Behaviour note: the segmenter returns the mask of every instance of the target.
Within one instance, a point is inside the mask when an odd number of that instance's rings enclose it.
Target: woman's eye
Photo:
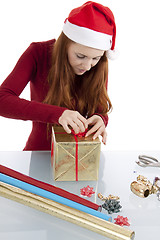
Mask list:
[[[97,61],[101,58],[99,57],[95,57],[97,58],[93,58],[93,60],[97,60]]]
[[[77,57],[81,59],[85,58],[85,56],[77,55]]]

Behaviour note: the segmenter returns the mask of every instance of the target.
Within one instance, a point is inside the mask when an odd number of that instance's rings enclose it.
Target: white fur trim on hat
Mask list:
[[[95,31],[88,28],[78,26],[71,23],[67,19],[64,24],[63,29],[64,34],[70,39],[77,43],[90,47],[97,49],[108,51],[111,47],[112,41],[112,36],[104,33]]]
[[[117,49],[111,50],[112,49],[106,51],[106,55],[108,59],[113,60],[117,59],[117,58],[119,55],[119,53]]]

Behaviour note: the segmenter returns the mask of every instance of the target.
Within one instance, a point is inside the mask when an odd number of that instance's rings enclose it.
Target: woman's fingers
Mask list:
[[[67,121],[62,125],[65,131],[70,134],[71,132],[71,128],[70,130],[69,126],[73,129],[75,133],[78,133],[80,131],[78,126],[71,120],[70,119]]]
[[[100,123],[97,123],[87,132],[86,137],[87,137],[97,131],[100,127]]]
[[[95,139],[99,136],[101,135],[102,137],[102,141],[105,145],[106,144],[107,134],[106,132],[104,123],[101,117],[97,115],[93,115],[93,116],[88,119],[87,118],[86,124],[91,125],[92,125],[92,128],[87,132],[86,137],[94,133],[93,138],[94,139]]]
[[[71,130],[69,128],[67,124],[61,124],[66,132],[69,134],[71,133]]]
[[[107,138],[107,134],[106,129],[102,134],[102,141],[105,146],[106,144]]]
[[[87,121],[88,120],[84,117],[78,112],[77,113],[77,118],[81,121],[81,125],[82,123],[84,128],[85,128],[85,125]]]
[[[103,131],[103,127],[100,127],[100,128],[96,130],[95,134],[93,135],[93,139],[95,139],[100,135],[101,135]]]
[[[106,144],[107,137],[107,133],[105,129],[106,128],[100,127],[93,136],[93,140],[97,138],[97,137],[101,135],[102,136],[102,140],[103,144],[107,145]]]
[[[102,126],[105,128],[104,122],[103,121],[101,117],[97,115],[93,115],[93,116],[88,119],[87,118],[86,125],[92,125],[93,127],[87,132],[86,137],[95,132]]]
[[[65,110],[59,119],[59,123],[62,125],[64,129],[67,133],[71,133],[71,131],[69,127],[69,126],[74,130],[76,134],[80,132],[84,132],[85,130],[85,124],[86,120],[79,112],[70,110]]]
[[[68,133],[71,133],[71,129],[68,127],[71,127],[77,135],[80,132],[84,132],[86,128],[90,125],[92,125],[91,129],[87,132],[86,137],[94,133],[93,138],[94,139],[96,139],[100,134],[102,137],[102,141],[105,145],[106,143],[107,134],[106,132],[104,123],[101,117],[97,115],[94,115],[88,119],[85,119],[79,112],[71,110],[65,110],[59,119],[59,123],[63,126],[64,130]]]

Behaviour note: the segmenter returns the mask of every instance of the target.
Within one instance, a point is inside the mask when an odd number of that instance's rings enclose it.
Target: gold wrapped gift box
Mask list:
[[[51,162],[53,168],[54,176],[55,181],[83,181],[96,180],[98,179],[99,167],[101,144],[99,138],[92,140],[93,135],[86,137],[82,137],[74,136],[74,134],[67,134],[62,127],[58,126],[54,126],[53,129],[52,139]],[[77,143],[78,149],[75,148]]]

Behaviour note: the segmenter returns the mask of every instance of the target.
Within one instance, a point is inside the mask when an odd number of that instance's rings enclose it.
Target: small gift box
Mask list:
[[[53,168],[53,173],[55,181],[83,181],[96,180],[98,179],[99,167],[101,144],[99,138],[92,140],[93,134],[86,138],[79,134],[75,135],[72,130],[72,134],[67,134],[61,126],[55,126],[52,128],[53,132],[52,137],[51,160],[51,164]]]

